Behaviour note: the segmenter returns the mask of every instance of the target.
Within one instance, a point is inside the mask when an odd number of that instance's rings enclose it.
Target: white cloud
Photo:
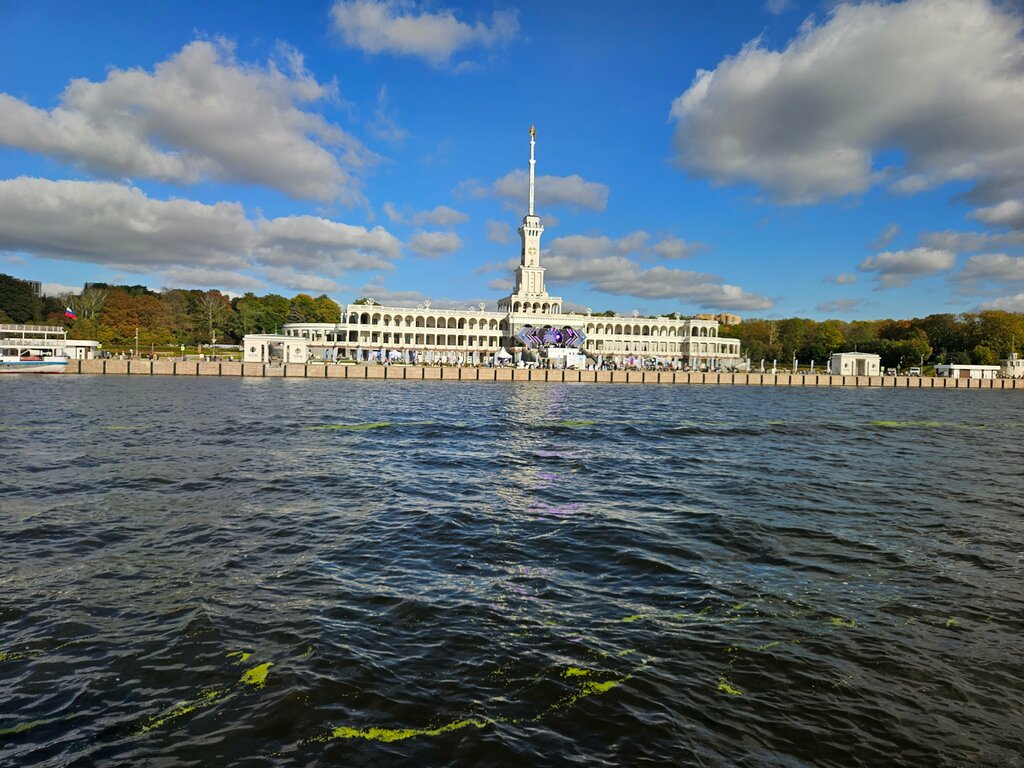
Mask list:
[[[985,290],[986,293],[993,293],[997,290],[1024,287],[1024,257],[1014,257],[1001,253],[976,254],[968,258],[959,272],[951,276],[951,280],[956,284],[957,293],[964,295],[973,295],[983,292],[984,283],[990,284],[995,290]]]
[[[863,299],[857,298],[848,298],[846,299],[839,299],[827,301],[816,305],[815,309],[820,312],[827,313],[842,313],[851,312],[858,308],[863,302]]]
[[[334,280],[317,275],[300,273],[288,268],[270,267],[259,270],[265,277],[275,283],[295,291],[315,295],[342,292],[346,288]]]
[[[901,230],[900,226],[895,223],[890,223],[868,247],[872,250],[878,251],[883,250],[888,247],[899,234]]]
[[[410,248],[419,255],[431,258],[438,258],[452,253],[460,249],[464,243],[455,232],[420,231],[414,234],[409,242]]]
[[[516,237],[509,223],[492,220],[487,220],[485,224],[486,232],[486,239],[491,242],[506,244],[516,242]]]
[[[223,202],[211,205],[188,200],[155,200],[135,188],[109,182],[56,181],[23,177],[0,181],[0,251],[25,252],[39,257],[72,260],[111,267],[134,273],[156,275],[167,285],[223,286],[241,290],[259,289],[264,283],[245,271],[283,277],[306,272],[338,276],[341,272],[388,268],[401,254],[401,242],[381,227],[370,229],[310,216],[296,216],[251,222],[240,204]],[[307,288],[315,284],[309,274],[301,278]],[[321,277],[323,288],[338,284]]]
[[[284,70],[272,61],[262,68],[237,62],[229,44],[196,40],[151,71],[111,69],[102,83],[79,79],[69,82],[57,107],[46,112],[8,94],[0,94],[0,143],[67,160],[92,172],[120,177],[146,177],[174,183],[193,183],[207,178],[267,186],[297,198],[351,203],[363,200],[357,175],[379,159],[352,136],[305,107],[309,103],[337,98],[335,85],[318,83],[305,68],[300,54],[284,48]]]
[[[206,290],[213,286],[237,293],[243,293],[247,291],[261,291],[266,289],[265,282],[249,275],[229,270],[191,267],[173,267],[152,273],[161,288],[181,288]]]
[[[471,47],[489,48],[509,42],[519,30],[518,11],[494,11],[490,24],[480,21],[471,24],[457,19],[453,11],[445,9],[434,12],[419,9],[411,0],[337,0],[331,9],[333,27],[341,36],[346,45],[373,54],[386,53],[419,57],[437,67],[450,65],[455,55]]]
[[[773,15],[779,15],[789,10],[795,6],[794,0],[767,0],[764,4],[764,9],[769,13]]]
[[[192,266],[244,267],[247,263],[246,253],[253,244],[253,229],[240,204],[225,202],[209,205],[187,200],[154,201],[135,188],[109,182],[58,181],[20,177],[0,182],[0,250],[24,251],[43,257],[74,260],[127,268],[176,264]]]
[[[469,220],[469,216],[464,213],[444,205],[437,207],[430,211],[425,211],[419,212],[413,215],[412,220],[413,224],[420,226],[427,224],[438,226],[446,227],[465,222]]]
[[[395,144],[401,144],[408,135],[408,131],[402,129],[388,109],[389,103],[388,91],[386,86],[381,86],[378,91],[377,104],[373,119],[367,124],[372,135],[379,140]]]
[[[1000,310],[1012,312],[1024,312],[1024,293],[1018,293],[1018,294],[1001,297],[981,304],[981,309],[994,310]]]
[[[657,256],[668,259],[679,259],[690,258],[696,253],[707,248],[706,244],[698,242],[688,242],[673,235],[668,235],[653,246],[652,250]]]
[[[42,283],[41,290],[43,295],[52,297],[64,294],[79,294],[83,289],[83,285],[74,286],[58,283]]]
[[[512,279],[495,278],[488,283],[488,288],[492,290],[504,293],[510,293],[514,286]]]
[[[858,265],[859,270],[867,272],[875,272],[879,288],[885,289],[906,286],[915,278],[927,276],[950,269],[955,265],[956,255],[950,251],[920,247],[908,250],[883,252],[867,258]]]
[[[844,285],[856,283],[857,279],[856,275],[852,273],[842,273],[832,276],[828,276],[823,279],[823,282],[838,285]]]
[[[825,198],[860,193],[876,183],[894,180],[904,192],[933,187],[949,179],[979,180],[978,191],[994,179],[1024,180],[1024,109],[1024,46],[1021,16],[1008,5],[985,0],[908,0],[898,3],[840,4],[820,26],[810,19],[783,51],[771,51],[757,38],[710,71],[700,70],[690,88],[673,102],[671,115],[677,122],[674,139],[678,162],[690,171],[720,183],[755,182],[783,203],[812,203]],[[905,159],[900,167],[876,168],[879,156],[894,149]]]
[[[607,205],[609,190],[607,185],[597,182],[588,181],[575,174],[568,176],[556,176],[546,175],[535,177],[535,198],[537,208],[558,205],[570,205],[597,211],[604,211]],[[526,210],[529,196],[529,174],[523,170],[515,170],[496,180],[492,186],[493,192],[517,210]],[[479,196],[478,188],[470,183],[466,185],[468,193],[472,196]]]
[[[674,299],[708,309],[731,309],[750,310],[771,308],[772,302],[765,297],[748,292],[737,286],[726,284],[719,278],[712,275],[657,266],[645,270],[627,256],[645,244],[647,233],[636,232],[616,240],[601,236],[570,236],[553,240],[543,259],[548,280],[554,284],[585,283],[604,293],[652,299]]]
[[[382,209],[391,223],[400,223],[404,221],[404,217],[403,215],[392,202],[388,201],[383,204]]]
[[[349,270],[365,270],[390,268],[390,261],[401,256],[401,241],[379,226],[369,230],[361,226],[350,225],[312,216],[293,216],[260,221],[258,227],[258,245],[252,250],[255,261],[271,266],[285,266],[334,274]]]
[[[968,213],[969,217],[992,225],[1008,227],[1014,229],[1024,229],[1024,200],[1005,200],[993,206],[976,209]]]
[[[378,280],[374,280],[357,290],[357,296],[372,298],[378,305],[394,307],[414,307],[428,299],[432,309],[478,309],[480,303],[484,303],[486,308],[495,309],[492,301],[483,299],[469,299],[431,298],[418,291],[412,290],[392,290],[387,288]]]
[[[945,250],[958,251],[977,251],[995,248],[1024,246],[1024,231],[1014,231],[1001,233],[983,232],[959,232],[950,230],[922,234],[921,241],[927,247]]]

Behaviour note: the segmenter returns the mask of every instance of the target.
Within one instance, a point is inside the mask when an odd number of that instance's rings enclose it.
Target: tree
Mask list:
[[[314,322],[331,323],[339,323],[341,312],[340,306],[326,295],[322,294],[314,300]]]
[[[287,316],[288,322],[297,323],[302,323],[317,322],[316,318],[317,314],[317,306],[315,300],[307,294],[301,293],[291,299]]]
[[[0,309],[15,323],[27,323],[36,318],[38,310],[36,298],[29,282],[4,274],[0,274]]]

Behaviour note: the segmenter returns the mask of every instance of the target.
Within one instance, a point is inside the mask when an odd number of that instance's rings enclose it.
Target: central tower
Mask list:
[[[530,126],[529,190],[528,212],[518,230],[521,240],[521,252],[520,265],[516,268],[513,294],[497,302],[500,310],[516,313],[539,314],[559,314],[561,310],[561,298],[549,296],[544,285],[544,268],[540,266],[540,242],[544,229],[539,217],[535,215],[535,154],[536,134],[535,127]]]

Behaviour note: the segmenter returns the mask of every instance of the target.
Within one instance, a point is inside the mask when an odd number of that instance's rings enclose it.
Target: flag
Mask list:
[[[79,318],[74,311],[70,307],[66,307],[65,312],[65,316],[73,320],[77,320]]]

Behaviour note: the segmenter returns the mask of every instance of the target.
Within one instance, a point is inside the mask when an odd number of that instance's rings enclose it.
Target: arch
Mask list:
[[[436,322],[434,316],[430,316],[426,318],[426,328],[436,328]]]
[[[357,313],[351,313],[349,316],[349,323],[355,324],[359,323],[359,317]]]
[[[651,328],[649,325],[646,325],[642,326],[642,335],[646,336],[650,336],[651,334]]]
[[[364,312],[360,316],[360,324],[370,324],[370,315]]]

